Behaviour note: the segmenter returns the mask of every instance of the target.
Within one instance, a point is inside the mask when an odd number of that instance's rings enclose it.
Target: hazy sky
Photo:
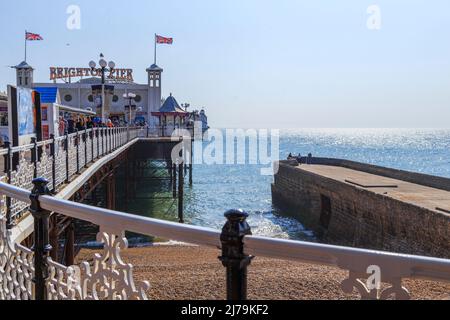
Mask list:
[[[173,46],[159,46],[158,65],[164,68],[163,81],[163,96],[172,92],[179,102],[190,102],[192,106],[206,107],[211,126],[228,127],[263,127],[282,128],[305,127],[450,127],[450,0],[316,1],[269,1],[255,0],[219,1],[193,0],[161,1],[79,1],[47,0],[33,1],[0,1],[0,90],[4,91],[7,84],[15,82],[15,71],[7,67],[22,62],[24,53],[24,29],[41,34],[45,40],[41,42],[29,42],[28,61],[35,69],[35,82],[48,82],[49,66],[84,67],[101,52],[120,67],[134,68],[135,82],[146,83],[145,69],[153,63],[153,33],[174,37]],[[81,30],[69,30],[66,26],[68,5],[78,5],[81,10]],[[375,3],[381,10],[381,30],[370,30],[367,26],[367,8]]]

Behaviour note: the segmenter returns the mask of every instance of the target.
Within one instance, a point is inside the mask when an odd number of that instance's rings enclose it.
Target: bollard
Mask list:
[[[30,211],[34,219],[34,243],[32,250],[34,253],[34,264],[35,272],[33,277],[35,300],[47,300],[47,294],[46,281],[48,277],[48,266],[47,259],[52,248],[49,242],[49,223],[50,211],[41,208],[39,200],[39,196],[44,195],[51,195],[47,185],[49,182],[43,178],[37,178],[32,181],[34,186],[31,192],[30,199],[31,200]]]
[[[245,235],[251,235],[251,231],[250,227],[246,221],[248,214],[241,210],[230,210],[225,213],[227,221],[222,230],[220,238],[222,245],[222,255],[218,258],[226,268],[226,280],[227,300],[247,300],[247,268],[254,256],[245,255],[244,250],[244,244],[243,240]]]

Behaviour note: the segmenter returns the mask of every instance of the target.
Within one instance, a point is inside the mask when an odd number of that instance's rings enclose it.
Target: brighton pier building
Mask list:
[[[12,68],[16,69],[16,85],[31,88],[41,93],[41,104],[58,104],[78,109],[93,111],[100,117],[110,118],[114,122],[127,123],[131,115],[132,122],[144,123],[151,128],[158,129],[163,128],[164,135],[170,135],[174,128],[185,128],[192,125],[193,121],[201,121],[203,129],[207,129],[207,118],[204,110],[198,110],[188,111],[189,104],[179,105],[172,93],[167,99],[163,99],[161,91],[163,69],[154,64],[145,70],[148,78],[147,84],[139,84],[134,82],[133,69],[124,69],[114,68],[105,72],[103,85],[101,68],[82,68],[50,67],[49,74],[50,82],[42,83],[34,81],[34,69],[25,61]],[[102,114],[102,96],[106,97],[103,105],[104,114]],[[131,92],[134,98],[124,98]],[[105,88],[102,95],[102,84]]]

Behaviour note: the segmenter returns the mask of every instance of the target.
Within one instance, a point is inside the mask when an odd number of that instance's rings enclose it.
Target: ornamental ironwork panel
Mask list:
[[[98,139],[95,132],[94,131],[94,136],[92,140],[94,145],[93,152],[93,158],[97,158],[98,156],[98,148],[97,150],[98,143]]]
[[[69,177],[71,177],[76,173],[77,169],[77,161],[76,142],[76,136],[69,136],[68,140],[68,144],[69,164]]]
[[[79,163],[79,167],[80,169],[85,166],[85,150],[86,144],[84,140],[83,142],[83,138],[81,134],[80,135],[78,141],[79,155],[78,153]]]
[[[32,280],[34,272],[33,259],[33,253],[30,249],[18,244],[12,243],[11,238],[11,230],[6,229],[6,221],[3,210],[1,215],[0,213],[0,300],[32,300],[33,285]],[[0,202],[3,209],[6,197],[2,196]]]
[[[89,163],[93,161],[92,148],[93,139],[91,137],[89,133],[88,132],[86,139],[85,148],[86,146],[87,154],[87,162]],[[94,146],[95,148],[95,145]]]
[[[33,187],[32,181],[34,177],[34,164],[30,162],[30,160],[26,159],[26,151],[20,151],[19,154],[19,162],[15,170],[11,172],[11,177],[10,184],[30,191]],[[28,208],[28,204],[13,198],[11,200],[11,220],[15,220],[17,218]]]
[[[48,155],[45,144],[42,149],[42,153],[39,163],[38,161],[36,167],[37,177],[43,177],[49,181],[49,185],[53,185],[53,177],[52,173],[53,165],[53,156],[49,155]]]
[[[94,255],[92,266],[87,262],[82,262],[81,267],[73,266],[67,267],[57,263],[48,258],[49,270],[50,275],[47,280],[48,299],[59,300],[73,300],[77,299],[88,300],[147,300],[146,292],[150,287],[149,283],[145,281],[139,282],[136,285],[133,278],[133,266],[123,262],[121,257],[120,252],[128,247],[128,243],[126,238],[122,236],[118,236],[101,231],[98,235],[98,241],[104,244],[103,251]]]
[[[366,282],[367,274],[349,271],[349,277],[341,282],[341,288],[344,293],[351,294],[355,289],[363,300],[385,300],[389,299],[402,300],[410,300],[410,294],[406,288],[402,286],[402,278],[399,276],[386,279],[383,279],[383,283],[386,286],[382,286],[382,283],[379,283],[378,287],[374,286],[373,288]]]
[[[64,149],[64,142],[62,141],[58,143],[55,149],[56,158],[55,156],[55,164],[56,170],[55,174],[56,178],[56,185],[57,187],[64,183],[66,179],[66,152]]]

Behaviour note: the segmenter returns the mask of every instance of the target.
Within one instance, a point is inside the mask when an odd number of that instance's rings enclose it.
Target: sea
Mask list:
[[[289,153],[306,155],[310,152],[313,156],[339,158],[450,178],[450,129],[292,129],[279,131],[279,159],[285,159]],[[315,241],[314,233],[304,228],[301,222],[290,214],[272,205],[271,192],[272,175],[261,175],[261,168],[269,166],[258,164],[214,164],[198,163],[193,165],[193,185],[185,185],[184,214],[186,223],[220,229],[225,223],[224,213],[230,209],[244,209],[249,215],[248,221],[254,234],[278,238]],[[177,203],[171,197],[170,188],[167,181],[145,182],[138,186],[139,193],[146,196],[131,202],[126,210],[131,213],[167,220],[177,221]],[[206,139],[203,143],[203,151],[212,143]],[[226,149],[224,145],[223,151],[226,158]]]

